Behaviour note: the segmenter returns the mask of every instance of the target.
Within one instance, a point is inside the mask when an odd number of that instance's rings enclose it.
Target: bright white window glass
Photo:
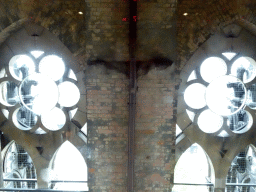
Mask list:
[[[236,113],[244,106],[246,99],[246,89],[243,83],[237,78],[233,76],[227,76],[229,75],[225,76],[222,76],[216,79],[212,82],[210,84],[207,88],[206,91],[206,100],[207,104],[212,111],[217,114],[224,116],[228,116]]]
[[[1,68],[0,74],[0,78],[7,77],[6,71],[4,67],[2,70]]]
[[[187,109],[186,110],[186,111],[189,117],[192,122],[194,121],[195,113]]]
[[[8,106],[13,106],[18,102],[19,102],[18,92],[18,88],[16,84],[12,82],[6,81],[5,81],[0,84],[0,101],[3,105]]]
[[[70,69],[69,72],[68,77],[75,80],[76,82],[77,80],[77,78],[73,70]]]
[[[40,61],[39,66],[39,72],[43,73],[43,74],[47,75],[55,81],[56,81],[62,78],[64,74],[65,70],[65,65],[62,59],[59,57],[55,55],[48,55],[50,56],[46,56]]]
[[[228,125],[233,132],[238,133],[244,133],[248,131],[252,126],[253,122],[253,119],[251,115],[248,111],[242,110],[239,111],[239,112],[235,114],[228,117],[227,125]]]
[[[213,191],[213,187],[201,186],[197,185],[199,186],[187,185],[174,185],[173,190],[172,188],[172,192],[208,192]],[[211,189],[211,190],[209,189],[210,187]]]
[[[177,136],[182,133],[182,131],[178,125],[176,123],[176,136]]]
[[[33,73],[35,74],[29,76],[25,79],[22,82],[19,89],[19,94],[22,104],[28,109],[39,115],[45,112],[49,112],[50,110],[54,108],[57,103],[59,95],[58,88],[55,82],[50,78],[46,76],[39,73]]]
[[[33,112],[29,110],[25,107],[21,107],[21,108],[16,109],[13,114],[12,120],[16,127],[22,130],[30,130],[37,122],[38,118]]]
[[[35,71],[35,65],[33,61],[29,56],[25,55],[17,55],[13,57],[12,57],[9,63],[9,69],[11,74],[15,79],[20,80],[20,81],[24,79],[28,76],[34,73]]]
[[[222,130],[218,136],[221,137],[229,137],[229,134],[224,130]]]
[[[74,84],[70,82],[67,81],[62,83],[58,85],[59,91],[59,101],[58,101],[61,106],[68,107],[74,106],[79,101],[80,97],[80,93],[78,87]]]
[[[228,60],[232,60],[236,55],[236,53],[232,52],[226,52],[221,54],[226,57]]]
[[[192,108],[197,109],[203,108],[206,104],[205,97],[205,93],[206,87],[203,85],[198,83],[194,83],[186,88],[184,95],[184,97],[186,104]]]
[[[81,130],[86,136],[87,134],[87,121],[82,128]]]
[[[203,149],[197,144],[194,144],[184,152],[178,161],[175,167],[174,178],[174,183],[180,183],[197,184],[214,183],[214,173],[213,168],[209,165],[209,161]],[[193,191],[200,192],[207,192],[210,190],[207,190],[207,186],[201,187],[203,186],[193,186],[195,187],[187,186],[181,186],[175,185],[175,186],[172,191],[181,192],[189,192]],[[196,189],[193,188],[196,187]],[[189,190],[192,189],[194,190]]]
[[[256,64],[255,60],[249,57],[239,57],[232,65],[231,70],[231,74],[235,76],[241,80],[245,83],[247,83],[253,80],[256,76]]]
[[[19,145],[12,141],[12,142],[5,147],[4,151],[6,151],[6,152],[3,156],[3,166],[4,164],[3,175],[4,179],[36,179],[37,177],[35,168],[32,160],[28,153]],[[37,183],[27,182],[21,182],[7,181],[5,182],[4,183],[4,187],[8,189],[13,188],[18,188],[27,189],[36,188]]]
[[[195,70],[194,69],[188,78],[187,82],[189,82],[189,81],[197,79]]]
[[[251,86],[247,88],[247,98],[246,105],[252,109],[254,109],[255,111],[256,107],[256,84],[255,84],[251,85]]]
[[[210,110],[209,109],[204,111],[199,115],[198,120],[198,125],[201,130],[206,133],[213,133],[217,131],[222,127],[223,123],[223,117],[214,113]]]
[[[66,121],[66,117],[63,111],[60,109],[56,107],[50,111],[42,114],[42,122],[44,126],[48,129],[52,131],[55,131],[60,129],[65,125]]]
[[[87,181],[87,166],[83,157],[76,147],[72,145],[69,141],[66,141],[58,150],[53,163],[52,178],[52,180],[60,180],[79,181]],[[87,183],[56,183],[53,189],[64,190],[76,190],[87,191],[88,187]]]
[[[2,112],[4,116],[8,119],[9,117],[9,111],[6,109],[1,109]]]
[[[75,109],[69,111],[69,114],[70,120],[74,117],[78,109],[79,108],[75,108]]]
[[[200,73],[202,77],[205,81],[209,83],[214,80],[214,79],[218,77],[226,74],[227,72],[227,66],[224,60],[218,57],[210,57],[206,59],[205,59],[201,65],[200,69]]]
[[[229,169],[228,174],[226,178],[226,182],[228,183],[245,184],[255,184],[254,173],[255,175],[256,169],[256,151],[255,146],[251,145],[249,145],[245,151],[243,151],[236,156],[233,160]],[[251,187],[247,186],[236,188],[237,190],[234,190],[234,187],[228,186],[226,186],[226,191],[230,191],[239,192],[237,191],[246,192],[255,192],[255,187]],[[238,190],[239,188],[242,190]]]
[[[36,59],[39,58],[43,53],[44,55],[44,51],[32,51],[30,52]]]

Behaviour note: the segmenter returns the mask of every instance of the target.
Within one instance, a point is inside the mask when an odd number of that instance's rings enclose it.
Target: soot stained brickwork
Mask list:
[[[112,70],[107,69],[102,65],[100,66],[91,66],[86,69],[85,73],[87,77],[85,82],[87,90],[87,107],[88,129],[88,147],[90,151],[89,162],[89,186],[92,191],[126,191],[127,183],[126,185],[127,177],[127,142],[128,120],[128,78],[123,74],[119,74]]]

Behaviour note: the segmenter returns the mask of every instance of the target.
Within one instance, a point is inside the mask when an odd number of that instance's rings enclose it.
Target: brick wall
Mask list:
[[[96,66],[91,66],[87,68],[85,72],[86,76],[85,82],[87,90],[87,107],[88,129],[88,148],[89,186],[91,191],[115,191],[117,192],[126,191],[127,181],[127,162],[128,158],[127,153],[127,148],[128,116],[128,80],[126,76],[122,74],[119,74],[115,71],[106,69],[103,65]]]
[[[136,139],[135,173],[136,181],[135,185],[138,192],[147,191],[170,191],[170,184],[173,178],[173,173],[175,150],[175,133],[176,117],[175,119],[177,103],[175,95],[178,83],[175,78],[175,69],[173,66],[165,69],[153,68],[146,75],[139,77],[138,82],[137,104],[136,125]]]

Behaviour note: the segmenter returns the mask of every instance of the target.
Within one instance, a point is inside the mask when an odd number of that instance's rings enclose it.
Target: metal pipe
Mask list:
[[[136,72],[136,48],[137,28],[136,30],[137,24],[137,0],[129,0],[129,46],[130,68],[130,77],[129,104],[129,117],[128,138],[128,166],[127,173],[128,177],[127,184],[127,191],[130,192],[134,192],[134,164],[135,144],[135,123],[136,101],[136,93],[137,89],[136,80],[137,75]]]

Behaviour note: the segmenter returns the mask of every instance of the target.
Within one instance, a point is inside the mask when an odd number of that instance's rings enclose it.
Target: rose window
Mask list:
[[[184,98],[186,105],[186,111],[188,116],[194,124],[198,126],[202,131],[223,137],[226,137],[231,135],[244,133],[252,127],[255,114],[256,106],[256,63],[252,58],[239,55],[235,53],[230,52],[228,53],[224,53],[218,57],[209,57],[203,61],[199,67],[193,71],[188,78],[185,91],[184,92]]]
[[[11,58],[7,66],[0,71],[0,97],[1,109],[4,116],[12,122],[14,126],[22,130],[28,130],[40,134],[50,131],[56,131],[61,129],[66,126],[70,118],[74,117],[76,110],[76,105],[80,98],[80,93],[78,88],[76,85],[76,77],[73,71],[67,67],[59,56],[50,54],[48,55],[41,51],[32,51],[31,54],[25,55],[16,55]],[[67,116],[71,113],[71,117]]]

